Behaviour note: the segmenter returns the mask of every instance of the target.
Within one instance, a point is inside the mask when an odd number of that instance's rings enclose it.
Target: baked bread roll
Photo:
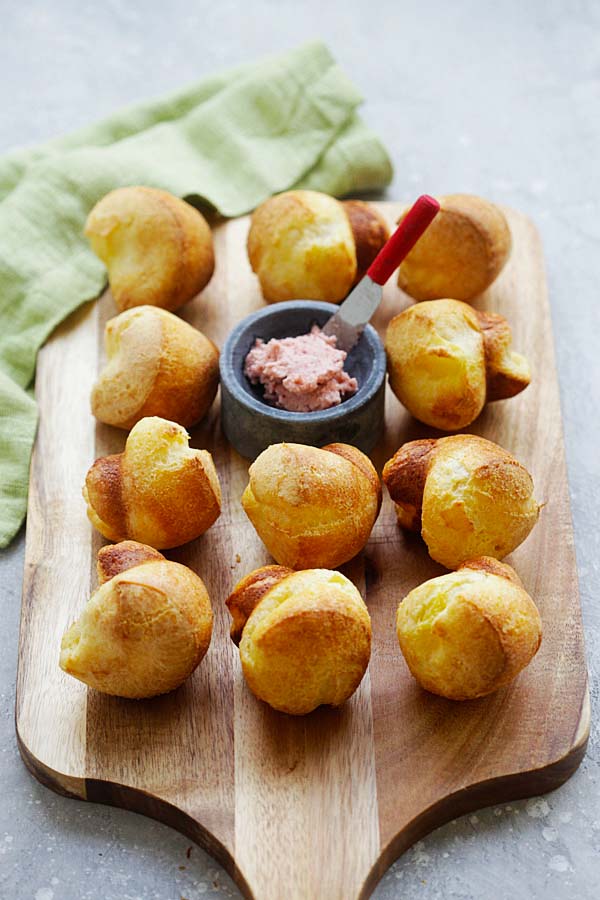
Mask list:
[[[375,469],[368,458],[356,448],[345,444],[331,444],[321,449],[296,443],[273,444],[261,453],[249,469],[249,483],[242,496],[242,505],[251,522],[270,553],[279,564],[293,568],[334,568],[354,557],[366,544],[378,514],[381,503],[381,485]]]
[[[313,569],[297,572],[278,566],[268,566],[250,573],[236,587],[226,602],[233,616],[232,637],[239,644],[242,669],[249,688],[259,698],[278,710],[294,715],[306,714],[321,705],[339,706],[356,690],[366,670],[370,658],[371,638],[370,617],[361,595],[352,583],[340,573],[321,569]]]
[[[219,517],[221,505],[221,492],[217,473],[210,453],[205,450],[189,449],[186,430],[175,423],[156,417],[147,417],[137,423],[128,436],[124,452],[98,459],[87,473],[83,494],[86,501],[88,518],[104,537],[114,541],[130,539],[158,548],[175,547],[194,539],[207,530]]]
[[[355,245],[349,219],[338,200],[318,192],[301,190],[285,192],[268,199],[253,212],[247,244],[248,254],[253,271],[258,275],[264,299],[270,302],[298,299],[309,299],[338,302],[345,297],[354,281],[357,269]]]
[[[511,332],[507,321],[501,315],[476,311],[462,301],[442,299],[411,306],[392,319],[387,329],[385,341],[390,386],[398,398],[414,417],[433,427],[445,430],[456,430],[466,427],[477,418],[486,402],[511,397],[523,390],[530,383],[530,370],[525,358],[511,350]]]
[[[208,595],[202,580],[187,567],[167,560],[155,550],[135,542],[125,542],[102,548],[98,555],[99,586],[88,602],[80,617],[65,633],[62,640],[59,665],[65,672],[101,692],[128,698],[146,698],[174,690],[193,672],[207,651],[211,640],[213,615]]]
[[[442,209],[399,267],[398,286],[417,301],[445,298],[470,301],[489,287],[499,274],[509,257],[511,248],[511,235],[505,216],[499,208],[487,200],[469,194],[454,194],[438,198]]]
[[[542,635],[542,625],[538,610],[511,567],[487,556],[464,563],[457,571],[427,581],[410,592],[399,605],[396,624],[400,647],[410,671],[424,689],[452,700],[466,700],[484,696],[510,683],[530,662],[539,648]]]
[[[433,559],[450,569],[455,569],[469,559],[487,555],[500,560],[523,542],[537,521],[540,509],[533,495],[533,483],[529,472],[509,453],[495,443],[474,435],[457,435],[442,438],[412,441],[402,446],[383,468],[383,479],[396,506],[398,521],[403,528],[420,532]]]
[[[189,428],[207,413],[215,397],[219,381],[219,352],[216,346],[198,330],[171,313],[153,306],[143,306],[124,312],[107,322],[105,330],[106,365],[93,388],[91,398],[92,413],[101,422],[129,430],[141,419],[148,416],[161,416]]]
[[[264,298],[268,303],[294,299],[308,299],[338,302],[345,297],[358,277],[362,275],[387,238],[387,225],[377,212],[364,203],[357,201],[342,203],[327,194],[305,190],[293,190],[271,197],[257,208],[252,217],[247,246],[249,259],[253,270],[258,276]]]
[[[85,233],[93,250],[107,267],[110,287],[117,307],[121,310],[143,305],[153,305],[173,311],[189,301],[209,283],[214,269],[214,254],[211,230],[201,213],[189,204],[167,192],[153,188],[134,186],[113,190],[101,199],[91,211],[86,222]]]

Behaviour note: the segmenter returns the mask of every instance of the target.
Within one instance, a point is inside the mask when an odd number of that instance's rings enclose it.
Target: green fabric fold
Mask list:
[[[61,320],[81,304],[99,295],[106,280],[104,267],[90,251],[82,232],[89,209],[110,189],[137,183],[162,188],[198,203],[209,204],[226,217],[246,213],[272,194],[296,186],[341,195],[385,188],[393,171],[385,149],[355,113],[362,98],[320,41],[281,55],[220,73],[167,98],[123,110],[107,120],[38,147],[22,150],[0,159],[0,547],[8,545],[25,516],[29,462],[37,421],[36,403],[26,390],[33,380],[37,351]]]

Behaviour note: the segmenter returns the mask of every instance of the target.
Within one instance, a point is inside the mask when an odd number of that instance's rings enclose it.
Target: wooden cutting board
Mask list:
[[[515,348],[528,354],[534,375],[532,385],[516,399],[490,405],[470,430],[504,445],[533,472],[537,497],[545,503],[539,523],[525,543],[509,558],[541,610],[545,635],[536,659],[511,687],[479,701],[456,703],[422,692],[410,676],[397,646],[394,624],[397,603],[413,586],[444,571],[428,557],[421,540],[398,530],[392,505],[387,496],[365,552],[342,569],[362,591],[373,619],[372,663],[358,691],[342,709],[321,709],[302,719],[279,714],[252,697],[244,683],[224,601],[237,579],[270,560],[239,504],[249,464],[227,446],[220,431],[218,403],[192,437],[192,444],[212,451],[223,484],[223,513],[204,537],[167,555],[197,570],[208,587],[216,616],[211,649],[191,679],[175,693],[149,701],[127,701],[94,693],[59,670],[60,635],[82,608],[95,585],[95,555],[103,540],[88,524],[80,487],[94,458],[123,449],[126,433],[95,423],[89,411],[89,391],[103,360],[103,324],[116,312],[110,295],[86,306],[62,326],[40,354],[36,384],[41,415],[31,474],[16,713],[18,738],[25,763],[40,781],[68,796],[125,807],[167,822],[209,850],[230,872],[246,895],[261,900],[348,900],[368,896],[388,865],[418,838],[449,819],[482,806],[552,790],[570,777],[583,756],[589,729],[589,701],[552,332],[540,242],[533,224],[523,215],[507,210],[515,244],[511,259],[498,280],[477,305],[504,313],[513,327]],[[215,227],[217,270],[208,288],[182,314],[220,345],[235,322],[263,303],[245,254],[247,217]],[[410,418],[388,389],[385,438],[372,456],[378,469],[404,441],[436,434]],[[390,282],[375,323],[380,330],[409,300]],[[379,207],[392,224],[402,205],[384,202]]]

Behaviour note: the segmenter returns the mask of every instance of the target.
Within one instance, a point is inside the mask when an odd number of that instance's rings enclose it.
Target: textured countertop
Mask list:
[[[353,0],[262,0],[209,3],[114,0],[32,0],[25,4],[3,4],[0,37],[0,152],[54,136],[104,116],[119,106],[165,93],[213,71],[317,36],[324,39],[366,97],[363,115],[388,146],[397,172],[387,197],[405,199],[420,193],[474,192],[525,211],[536,221],[544,241],[554,325],[593,708],[598,705],[600,654],[600,418],[599,414],[600,266],[600,3],[535,0],[486,4],[464,0],[410,3],[382,0],[377,5]],[[21,900],[191,900],[240,896],[232,881],[205,852],[165,826],[123,811],[63,799],[39,785],[23,768],[16,746],[13,723],[17,642],[24,545],[23,532],[0,559],[3,628],[0,633],[0,855],[0,895]],[[377,898],[556,900],[597,898],[600,879],[600,741],[594,724],[588,753],[577,773],[563,788],[542,798],[491,808],[450,823],[413,847],[389,870],[374,893]]]

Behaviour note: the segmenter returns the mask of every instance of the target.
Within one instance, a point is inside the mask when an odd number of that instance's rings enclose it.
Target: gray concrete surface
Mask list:
[[[598,708],[600,652],[599,380],[600,182],[600,2],[545,0],[489,3],[441,0],[360,2],[353,0],[219,2],[104,0],[33,0],[24,4],[3,0],[0,33],[0,152],[24,143],[39,141],[99,118],[120,105],[167,92],[216,69],[318,36],[323,37],[367,97],[363,115],[384,138],[397,169],[390,197],[405,198],[420,192],[472,191],[527,211],[539,225],[545,242],[566,433],[567,453],[594,709]],[[0,896],[20,900],[172,900],[240,896],[216,862],[195,846],[187,859],[188,840],[158,824],[125,812],[62,799],[40,786],[24,770],[16,749],[13,724],[14,688],[23,547],[22,534],[0,561],[3,627],[0,633],[0,780]],[[411,850],[390,869],[374,893],[379,900],[423,898],[585,900],[600,896],[600,743],[595,726],[586,760],[567,786],[547,797],[486,810],[443,827]]]

